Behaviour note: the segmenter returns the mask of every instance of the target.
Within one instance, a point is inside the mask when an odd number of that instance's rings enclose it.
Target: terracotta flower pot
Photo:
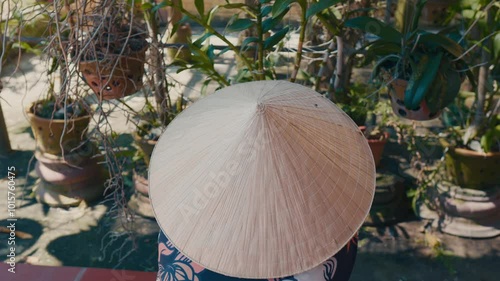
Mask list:
[[[65,207],[78,206],[82,201],[91,202],[102,197],[104,192],[105,187],[102,181],[85,182],[69,185],[56,185],[42,180],[38,180],[33,189],[37,201],[53,207]]]
[[[62,157],[36,152],[35,156],[38,160],[35,166],[36,174],[43,180],[52,184],[59,185],[71,185],[83,183],[88,183],[96,181],[100,177],[96,176],[101,174],[101,168],[95,160],[89,159],[82,159],[80,163],[76,165],[74,164],[70,164]]]
[[[142,50],[135,52],[128,56],[121,56],[117,55],[111,59],[87,61],[81,61],[79,64],[79,71],[82,73],[84,80],[99,98],[103,100],[119,99],[132,94],[143,88],[143,79],[146,47],[145,46]]]
[[[37,146],[42,152],[57,155],[61,155],[63,151],[65,152],[69,152],[73,149],[81,145],[82,142],[87,139],[86,134],[91,117],[90,115],[66,120],[52,119],[48,119],[37,116],[28,110],[27,114],[36,142]]]
[[[368,139],[368,143],[373,155],[374,160],[376,167],[378,167],[380,163],[383,153],[386,144],[389,137],[389,135],[387,132],[383,132],[382,138],[374,139]]]
[[[441,114],[441,110],[435,113],[432,113],[429,108],[425,99],[421,101],[419,108],[416,110],[411,110],[406,108],[404,104],[405,95],[405,91],[408,83],[408,81],[400,79],[396,79],[389,84],[389,94],[391,101],[391,105],[394,113],[400,117],[412,120],[416,120],[420,121],[433,119],[437,117]]]
[[[486,153],[481,153],[467,149],[450,147],[445,155],[446,169],[449,179],[455,184],[463,188],[478,189],[485,189],[500,185],[500,152]]]
[[[389,138],[389,133],[385,132],[383,132],[381,138],[368,138],[367,140],[373,156],[376,167],[378,167],[380,163],[386,143]],[[366,130],[366,126],[358,126],[363,134]]]

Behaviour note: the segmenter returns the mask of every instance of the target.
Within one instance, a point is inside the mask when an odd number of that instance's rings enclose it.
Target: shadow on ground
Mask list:
[[[42,226],[37,222],[33,220],[23,218],[16,221],[0,220],[0,226],[2,227],[2,231],[0,233],[0,239],[3,243],[0,243],[0,255],[2,259],[7,257],[10,252],[10,247],[15,247],[16,256],[18,256],[30,253],[24,253],[27,251],[35,244],[42,234]],[[12,223],[16,223],[15,224],[16,235],[14,240],[15,244],[8,244],[10,233],[3,232],[4,228],[8,226]]]
[[[479,258],[462,258],[454,256],[441,256],[433,258],[426,256],[416,255],[414,250],[408,248],[408,250],[392,254],[382,253],[368,253],[361,251],[358,255],[353,273],[350,280],[353,281],[457,281],[491,281],[498,280],[499,252],[494,252]]]
[[[48,252],[62,262],[64,266],[92,267],[103,268],[123,269],[143,271],[156,271],[158,254],[157,247],[157,241],[159,230],[154,221],[148,221],[145,219],[137,219],[135,223],[135,227],[142,228],[142,231],[147,231],[147,234],[139,234],[135,233],[131,234],[115,231],[114,224],[109,218],[104,218],[97,227],[92,228],[88,231],[83,231],[77,234],[61,237],[51,242],[47,247]]]

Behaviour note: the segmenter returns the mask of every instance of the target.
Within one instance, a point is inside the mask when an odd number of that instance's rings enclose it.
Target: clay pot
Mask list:
[[[495,195],[487,196],[488,195],[478,196],[462,195],[466,189],[463,189],[457,186],[450,185],[446,185],[443,183],[439,184],[441,194],[440,198],[444,211],[451,216],[473,219],[478,219],[494,215],[500,212],[500,189],[496,189]],[[454,188],[453,192],[443,191],[443,189],[449,189]]]
[[[406,108],[404,104],[405,91],[408,83],[408,81],[400,79],[396,79],[389,84],[389,94],[391,101],[391,105],[394,113],[400,117],[412,120],[416,120],[420,121],[429,120],[436,118],[441,114],[441,111],[432,114],[429,108],[425,99],[421,102],[419,108],[416,110],[411,110]]]
[[[40,180],[35,183],[33,191],[38,202],[46,204],[53,207],[65,207],[78,206],[82,201],[91,202],[96,200],[102,197],[105,187],[102,181],[90,182],[81,182],[77,184],[65,185],[56,185]]]
[[[421,217],[435,220],[432,226],[442,231],[442,232],[461,237],[476,238],[488,238],[500,235],[500,188],[491,188],[487,190],[467,189],[446,181],[442,181],[437,184],[438,200],[440,208],[440,212],[434,209],[428,208],[421,208]]]
[[[37,160],[38,160],[35,166],[36,174],[44,181],[56,185],[61,185],[65,186],[85,183],[96,182],[100,177],[95,175],[101,175],[101,168],[96,161],[87,157],[80,159],[78,165],[76,159],[73,164],[68,163],[63,157],[49,154],[43,154],[38,151],[34,153]],[[69,158],[77,158],[74,156],[69,156]]]
[[[37,145],[37,148],[43,152],[55,155],[61,155],[63,151],[68,152],[81,145],[81,143],[87,139],[86,134],[91,117],[90,115],[66,120],[52,119],[48,119],[37,116],[29,111],[27,113]],[[66,129],[61,141],[61,139],[65,126],[66,123]]]
[[[472,238],[490,238],[495,237],[500,235],[500,212],[496,212],[498,213],[493,216],[489,216],[478,219],[471,219],[460,217],[456,217],[445,214],[445,216],[439,220],[434,220],[433,226],[439,228],[442,232],[453,235],[461,237]]]
[[[481,153],[467,149],[459,148],[449,147],[445,157],[446,169],[449,179],[455,184],[463,188],[478,189],[485,189],[500,185],[500,152]]]
[[[89,202],[99,198],[103,195],[104,189],[104,178],[103,170],[96,159],[92,158],[95,153],[95,148],[91,143],[87,142],[71,152],[65,152],[64,155],[56,155],[42,152],[39,148],[35,152],[35,158],[38,160],[35,167],[36,173],[40,179],[33,190],[38,201],[54,207],[67,207],[79,205],[83,201]]]
[[[143,86],[143,80],[145,57],[147,46],[141,50],[134,53],[128,56],[117,56],[111,59],[88,61],[81,61],[79,64],[79,71],[83,74],[83,79],[101,100],[119,99],[132,94],[140,90]]]
[[[387,132],[383,132],[383,134],[382,138],[372,139],[368,138],[368,143],[373,155],[374,160],[376,167],[378,167],[380,163],[383,153],[386,144],[389,137],[389,135]]]
[[[376,167],[378,167],[381,161],[384,149],[388,139],[389,139],[389,135],[387,132],[383,132],[382,137],[380,138],[368,138],[367,140],[373,156]],[[359,126],[360,129],[363,134],[366,130],[366,126]]]
[[[132,134],[135,141],[144,154],[144,160],[147,166],[149,166],[150,159],[155,145],[156,145],[157,141],[155,140],[147,140],[142,138],[135,132]]]

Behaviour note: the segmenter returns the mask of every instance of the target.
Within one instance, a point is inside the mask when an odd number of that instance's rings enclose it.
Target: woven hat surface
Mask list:
[[[155,147],[149,167],[149,192],[156,218],[162,230],[175,247],[195,262],[213,271],[229,276],[245,278],[274,278],[288,276],[306,271],[320,264],[338,252],[358,230],[368,213],[373,199],[375,187],[375,166],[367,141],[355,123],[333,103],[309,88],[284,81],[259,81],[230,86],[196,102],[171,122]]]

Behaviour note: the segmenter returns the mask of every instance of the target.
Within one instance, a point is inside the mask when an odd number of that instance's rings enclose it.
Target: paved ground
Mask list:
[[[35,144],[23,109],[46,89],[43,63],[36,57],[27,56],[22,61],[19,69],[12,77],[13,65],[4,68],[2,81],[5,87],[0,100],[6,119],[11,141],[15,152],[6,159],[0,159],[0,211],[0,226],[7,225],[6,201],[7,185],[4,178],[8,166],[15,165],[19,171],[17,183],[17,205],[18,229],[31,235],[32,239],[18,240],[17,259],[27,263],[43,265],[59,265],[130,269],[135,270],[156,271],[156,240],[159,228],[154,221],[140,217],[128,218],[112,216],[110,201],[97,202],[92,205],[66,209],[50,208],[36,202],[31,195],[31,188],[35,180],[32,157]],[[351,280],[426,280],[457,280],[497,281],[500,273],[500,238],[482,240],[474,239],[465,239],[437,233],[431,235],[420,232],[426,222],[408,216],[407,221],[393,226],[376,228],[363,228],[360,235],[360,252]],[[175,76],[180,82],[177,91],[183,91],[193,98],[199,96],[199,85],[203,79],[201,75],[190,72]],[[123,134],[119,141],[121,146],[131,148],[132,138],[127,134],[131,129],[124,120],[123,113],[117,110],[111,119],[115,130]],[[395,145],[387,157],[403,164],[391,164],[396,173],[409,174],[400,150]],[[7,234],[0,234],[0,255],[4,261],[7,253]],[[216,66],[225,71],[231,71],[234,66],[229,59]],[[138,97],[133,97],[128,101],[134,106],[140,107],[142,100]],[[129,174],[126,182],[128,197],[132,192]],[[441,241],[441,247],[433,248],[429,244],[435,245],[436,238]],[[129,229],[129,234],[124,229],[124,225]]]

